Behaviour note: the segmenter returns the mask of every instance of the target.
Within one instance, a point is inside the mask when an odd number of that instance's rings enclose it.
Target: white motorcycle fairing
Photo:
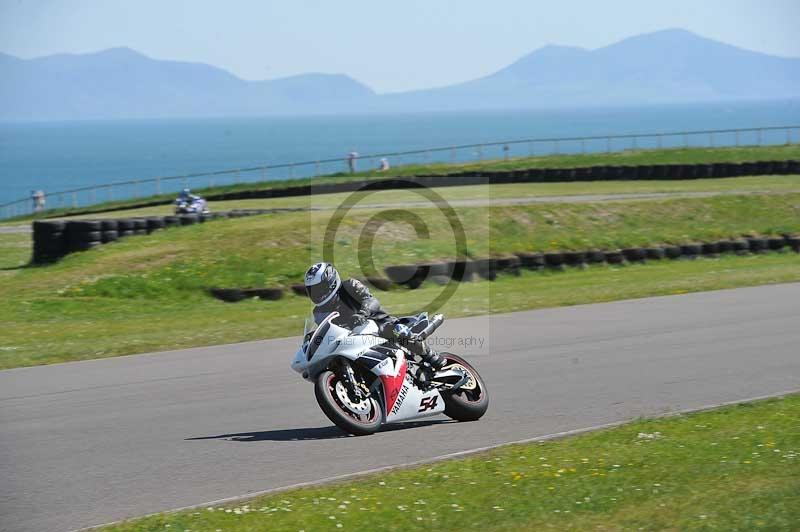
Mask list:
[[[385,345],[389,341],[377,335],[378,327],[372,320],[352,331],[331,323],[339,315],[336,311],[327,316],[314,332],[306,332],[302,345],[295,355],[291,367],[306,379],[314,382],[318,375],[327,369],[332,358],[342,357],[369,371],[378,377],[381,384],[383,422],[387,423],[430,416],[443,412],[446,406],[438,390],[434,389],[423,391],[415,383],[408,371],[408,362],[403,349]]]

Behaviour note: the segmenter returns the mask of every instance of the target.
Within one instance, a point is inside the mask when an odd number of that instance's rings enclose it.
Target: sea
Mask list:
[[[462,161],[504,157],[666,147],[688,144],[692,146],[800,142],[800,99],[789,101],[653,106],[637,108],[460,112],[379,115],[127,120],[21,123],[0,123],[0,205],[29,198],[35,189],[47,193],[48,207],[77,205],[175,190],[188,186],[194,188],[237,182],[292,178],[345,171],[347,154],[357,152],[356,169],[363,170],[378,166],[381,154],[423,150],[414,154],[386,156],[389,165],[436,161]],[[678,135],[642,138],[521,142],[503,147],[506,141],[744,128],[760,128],[775,126],[794,126],[798,129],[735,134]],[[310,164],[189,178],[180,176],[301,162]],[[110,183],[144,180],[159,177],[170,179],[108,187]],[[467,145],[471,147],[436,151],[428,149]],[[478,147],[473,145],[497,142],[501,145]],[[81,192],[58,194],[77,188],[87,188]]]

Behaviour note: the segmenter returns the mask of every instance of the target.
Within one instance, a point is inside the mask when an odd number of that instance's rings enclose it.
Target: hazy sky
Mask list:
[[[672,0],[664,1],[620,0],[586,1],[464,0],[406,0],[399,2],[372,0],[287,0],[283,1],[229,0],[0,0],[0,51],[26,58],[62,52],[84,53],[117,46],[128,46],[155,58],[205,62],[221,67],[245,79],[266,79],[306,72],[346,73],[381,92],[445,85],[485,75],[548,43],[598,48],[629,36],[675,26],[745,48],[786,56],[800,56],[800,0]]]

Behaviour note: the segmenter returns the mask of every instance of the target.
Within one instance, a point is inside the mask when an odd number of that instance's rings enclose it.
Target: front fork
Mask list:
[[[342,370],[341,375],[341,379],[347,390],[347,392],[351,400],[355,402],[359,402],[365,400],[370,394],[369,389],[357,377],[351,365],[347,359],[341,359],[340,364]]]

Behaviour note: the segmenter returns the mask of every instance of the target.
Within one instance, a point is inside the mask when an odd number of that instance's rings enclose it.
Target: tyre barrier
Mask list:
[[[768,249],[768,239],[759,237],[752,237],[746,239],[748,243],[750,251],[754,253],[765,253]]]
[[[684,244],[680,246],[682,256],[690,258],[694,258],[698,256],[702,253],[702,246],[699,244]]]
[[[542,253],[520,252],[516,254],[520,261],[520,267],[528,269],[537,270],[543,268],[545,264],[544,262],[544,258]]]
[[[464,171],[445,174],[358,180],[339,183],[307,184],[259,190],[247,190],[210,194],[205,197],[212,201],[229,200],[282,198],[357,191],[367,187],[372,190],[390,190],[420,187],[439,187],[496,184],[574,181],[667,179],[676,180],[746,176],[800,174],[800,160],[780,160],[736,163],[643,165],[633,166],[616,166],[604,165],[568,168],[541,168],[501,171]],[[153,200],[129,205],[125,208],[139,208],[161,206],[171,203],[167,200]],[[111,212],[119,208],[87,209],[72,212],[76,215]],[[302,209],[271,209],[262,211],[272,212],[298,210]],[[230,217],[248,216],[240,211]]]
[[[646,258],[646,251],[642,248],[625,248],[621,252],[625,260],[629,262],[644,262]]]
[[[718,243],[714,242],[704,243],[701,246],[701,253],[704,255],[715,255],[719,254],[719,247]]]
[[[577,252],[571,251],[563,253],[563,263],[568,266],[579,267],[587,263],[587,256],[586,252]]]
[[[767,239],[768,249],[772,251],[777,251],[782,249],[787,243],[785,237],[778,238],[772,237]]]
[[[605,262],[605,252],[601,250],[590,250],[586,252],[587,263],[592,264],[596,264]]]
[[[304,284],[295,284],[290,287],[291,292],[295,294],[295,295],[304,296],[306,295],[306,291],[305,286]]]
[[[272,301],[279,300],[283,297],[284,291],[282,288],[234,288],[230,289],[224,288],[212,288],[208,290],[211,295],[217,299],[232,303],[255,298],[262,300],[267,300]]]
[[[663,247],[664,253],[667,259],[677,259],[681,257],[682,250],[680,246],[667,245]]]
[[[558,268],[564,264],[564,257],[563,253],[559,252],[544,253],[544,258],[545,266],[552,268]]]
[[[546,268],[564,271],[566,266],[584,267],[588,264],[605,263],[611,265],[622,265],[628,263],[644,263],[650,260],[657,260],[685,258],[694,259],[701,256],[716,257],[727,253],[746,254],[751,252],[760,253],[771,251],[783,251],[786,247],[800,254],[800,235],[784,235],[780,237],[752,237],[712,242],[630,248],[619,250],[596,250],[553,252],[540,253],[534,252],[517,252],[514,257],[502,257],[449,263],[448,276],[444,276],[438,271],[433,275],[433,264],[394,265],[386,267],[387,282],[412,288],[417,288],[426,280],[443,283],[444,279],[463,280],[475,273],[482,279],[493,280],[500,274],[519,275],[521,269],[537,271]]]
[[[665,248],[657,247],[650,247],[644,249],[646,260],[660,260],[666,258],[666,253]]]
[[[624,257],[621,251],[610,251],[605,253],[606,261],[608,264],[617,265],[624,263]]]
[[[214,213],[207,215],[152,216],[145,218],[132,218],[89,220],[48,220],[34,221],[32,225],[33,233],[33,249],[32,264],[54,263],[69,253],[93,249],[99,245],[115,241],[125,237],[146,235],[164,228],[201,223],[207,220],[223,219],[273,213],[277,211],[296,210],[298,209],[251,209],[244,211],[235,211]]]

